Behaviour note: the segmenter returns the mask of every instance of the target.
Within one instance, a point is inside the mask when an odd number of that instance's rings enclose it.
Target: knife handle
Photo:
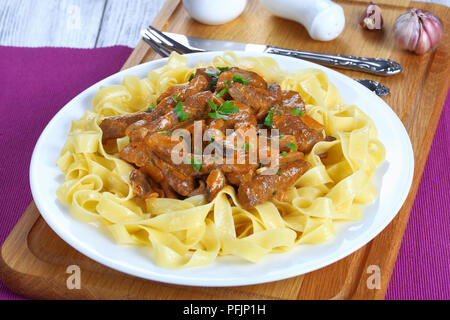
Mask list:
[[[384,76],[388,76],[397,74],[401,72],[402,68],[400,64],[390,59],[372,58],[368,58],[344,55],[330,54],[310,52],[286,49],[277,47],[269,46],[265,52],[275,54],[287,56],[302,59],[333,67],[358,71]]]

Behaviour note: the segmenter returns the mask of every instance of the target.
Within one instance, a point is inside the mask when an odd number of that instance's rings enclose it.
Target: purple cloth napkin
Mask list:
[[[390,299],[450,299],[450,174],[450,150],[449,146],[450,138],[450,92],[449,90],[423,174],[418,191],[410,216],[396,263],[385,298]]]
[[[115,47],[95,49],[31,48],[0,47],[0,144],[2,148],[0,156],[0,210],[2,217],[0,228],[0,244],[2,244],[32,199],[29,187],[29,163],[34,146],[42,130],[55,113],[76,95],[94,83],[118,71],[133,49],[126,47]],[[450,188],[448,170],[450,133],[448,128],[450,99],[448,97],[441,119],[402,245],[386,298],[391,299],[449,299],[449,219],[447,212],[450,207],[448,193]],[[0,280],[0,299],[20,299],[21,297],[8,290]]]

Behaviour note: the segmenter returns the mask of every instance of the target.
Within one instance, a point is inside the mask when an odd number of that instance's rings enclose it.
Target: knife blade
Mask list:
[[[174,33],[166,32],[163,33],[194,51],[222,51],[226,50],[241,51],[246,51],[277,54],[307,60],[324,65],[338,68],[354,70],[382,76],[388,76],[397,74],[402,71],[401,65],[393,60],[380,58],[369,58],[352,56],[335,54],[310,52],[281,48],[267,45],[243,43],[239,42],[192,37]]]

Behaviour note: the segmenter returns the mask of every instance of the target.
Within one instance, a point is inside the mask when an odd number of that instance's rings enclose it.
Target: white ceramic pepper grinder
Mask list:
[[[260,0],[261,5],[277,16],[298,22],[306,28],[312,39],[323,41],[329,41],[334,39],[340,35],[344,28],[345,24],[345,17],[343,8],[339,5],[329,0]]]
[[[244,10],[248,1],[246,0],[183,0],[184,7],[191,17],[201,23],[211,25],[218,25],[226,23],[238,17]]]

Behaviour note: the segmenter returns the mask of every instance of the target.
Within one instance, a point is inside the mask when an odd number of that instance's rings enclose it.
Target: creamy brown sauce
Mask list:
[[[100,125],[103,132],[103,142],[107,147],[113,139],[128,136],[131,143],[118,153],[120,158],[136,166],[129,176],[134,193],[141,198],[159,197],[184,198],[199,194],[206,194],[209,200],[213,199],[221,189],[228,185],[235,187],[240,201],[244,207],[249,208],[271,199],[285,200],[286,192],[311,166],[302,158],[318,142],[326,139],[323,135],[322,125],[306,115],[303,100],[297,92],[281,90],[280,86],[274,83],[267,83],[261,76],[254,72],[234,67],[223,71],[210,67],[197,69],[191,80],[185,85],[172,86],[158,97],[157,104],[145,112],[130,115],[106,118]],[[224,139],[227,129],[239,130],[258,129],[279,130],[279,154],[275,155],[280,163],[277,173],[262,176],[260,163],[251,163],[247,154],[249,148],[258,148],[258,144],[246,145],[243,151],[245,162],[238,164],[218,163],[210,158],[202,157],[198,162],[174,164],[171,157],[174,147],[181,141],[172,139],[172,132],[176,129],[183,128],[193,133],[195,121],[200,121],[201,128],[206,131],[214,129],[214,142]],[[233,146],[229,146],[229,151],[239,153]],[[210,142],[202,142],[201,148],[205,148]],[[269,149],[272,142],[268,139],[267,144]],[[264,160],[259,156],[258,162]]]

